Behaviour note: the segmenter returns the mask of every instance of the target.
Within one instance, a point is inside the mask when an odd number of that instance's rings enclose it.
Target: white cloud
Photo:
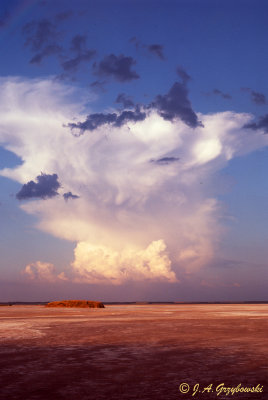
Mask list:
[[[41,281],[54,282],[58,279],[62,279],[57,277],[55,270],[54,264],[38,261],[27,265],[23,271],[23,275],[24,273],[30,280]]]
[[[162,240],[152,242],[146,249],[141,250],[130,248],[124,248],[121,252],[115,251],[105,246],[100,245],[96,246],[85,242],[79,242],[75,250],[75,260],[73,264],[74,273],[78,276],[74,280],[91,283],[105,283],[120,284],[127,280],[162,280],[172,282],[177,282],[175,274],[170,267],[171,262],[166,251],[166,246]]]
[[[77,243],[72,266],[77,279],[93,282],[109,281],[119,283],[129,279],[165,279],[172,282],[175,278],[174,273],[181,268],[192,271],[200,268],[211,260],[222,231],[219,221],[221,214],[220,204],[207,189],[208,185],[199,184],[205,179],[209,183],[215,172],[225,167],[231,158],[245,154],[268,144],[268,136],[242,128],[253,116],[228,112],[198,116],[205,126],[193,129],[179,121],[173,122],[165,121],[152,110],[144,121],[127,124],[119,128],[106,125],[75,138],[66,124],[73,120],[82,121],[86,117],[78,112],[83,109],[84,97],[80,103],[67,101],[75,96],[74,90],[67,86],[47,80],[38,80],[2,79],[0,83],[0,143],[23,159],[24,163],[13,169],[3,169],[0,173],[21,183],[33,180],[42,172],[48,174],[57,173],[61,185],[60,194],[70,191],[81,198],[65,202],[62,196],[47,200],[37,200],[25,203],[21,206],[25,211],[38,217],[38,228],[51,234]],[[161,164],[156,161],[164,157],[180,158],[175,162]]]

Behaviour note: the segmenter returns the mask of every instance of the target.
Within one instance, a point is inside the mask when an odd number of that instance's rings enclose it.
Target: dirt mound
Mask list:
[[[79,300],[65,300],[61,301],[57,301],[51,302],[45,305],[47,307],[68,307],[87,308],[104,308],[104,306],[102,302],[95,301]]]

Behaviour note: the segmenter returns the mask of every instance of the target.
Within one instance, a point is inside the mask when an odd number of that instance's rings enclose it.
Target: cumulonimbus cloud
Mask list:
[[[75,249],[75,259],[72,265],[74,274],[77,273],[75,277],[75,281],[87,282],[92,284],[97,283],[106,283],[121,284],[128,280],[134,280],[138,281],[145,280],[160,280],[172,282],[177,282],[176,274],[171,269],[171,262],[166,251],[166,244],[161,240],[152,242],[147,248],[140,250],[130,248],[125,248],[121,251],[116,251],[106,246],[95,245],[85,242],[80,242]]]
[[[220,220],[222,213],[221,205],[210,185],[215,173],[226,166],[231,159],[267,145],[268,137],[257,130],[244,128],[252,119],[252,115],[227,112],[206,115],[196,114],[204,125],[192,127],[179,119],[164,120],[155,109],[144,109],[145,117],[141,120],[130,120],[120,126],[108,124],[98,126],[93,132],[76,137],[72,133],[68,123],[87,119],[82,113],[83,105],[70,102],[73,89],[66,85],[49,80],[32,80],[3,78],[0,82],[0,141],[6,149],[13,152],[23,160],[23,164],[13,168],[3,168],[0,174],[23,184],[35,179],[43,170],[49,175],[57,174],[61,185],[57,190],[59,194],[45,200],[37,198],[19,206],[26,212],[38,216],[38,228],[55,236],[76,243],[74,255],[64,277],[81,282],[120,284],[128,280],[155,280],[174,282],[184,270],[192,272],[205,266],[213,259],[222,231]],[[77,196],[74,201],[64,201],[67,193]],[[28,274],[36,270],[33,266],[27,269]]]

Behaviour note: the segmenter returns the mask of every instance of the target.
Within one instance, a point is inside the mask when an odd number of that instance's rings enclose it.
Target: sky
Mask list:
[[[268,169],[268,87],[267,18],[268,6],[267,1],[185,0],[2,0],[0,6],[0,255],[0,301],[44,301],[74,298],[107,301],[267,301],[268,283],[268,183],[266,174]]]

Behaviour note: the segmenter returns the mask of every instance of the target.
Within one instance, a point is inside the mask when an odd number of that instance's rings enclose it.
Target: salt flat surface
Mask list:
[[[170,304],[168,305],[109,305],[102,309],[81,309],[47,308],[43,306],[13,306],[0,308],[0,400],[66,400],[73,399],[112,400],[145,399],[166,400],[193,398],[191,390],[195,384],[206,385],[224,383],[228,386],[241,384],[253,386],[261,383],[264,391],[260,393],[236,393],[236,399],[268,400],[268,304],[254,305],[200,305]],[[189,383],[190,390],[188,398],[178,390],[181,382]],[[218,395],[212,392],[202,396],[203,399],[228,398],[225,394]]]

